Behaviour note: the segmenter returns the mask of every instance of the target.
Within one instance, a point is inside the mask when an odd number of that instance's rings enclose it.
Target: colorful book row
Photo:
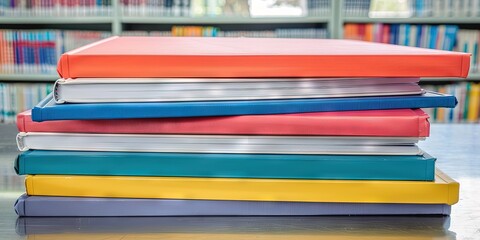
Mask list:
[[[110,32],[80,31],[41,30],[0,30],[0,73],[12,74],[19,73],[42,74],[52,74],[56,73],[56,65],[61,54],[65,52],[87,44],[110,36]]]
[[[260,31],[223,31],[216,27],[202,26],[174,26],[171,31],[126,31],[122,32],[122,36],[196,36],[219,37],[246,37],[253,38],[255,37],[266,38],[328,38],[328,33],[326,29],[320,28],[285,29],[280,29]]]
[[[474,30],[459,29],[457,25],[423,25],[401,24],[345,24],[344,29],[344,38],[351,39],[376,42],[395,44],[418,47],[465,52],[472,54],[470,72],[477,72],[479,68],[479,52],[480,30]]]
[[[344,38],[349,39],[395,44],[409,46],[428,48],[445,50],[454,51],[455,42],[456,38],[463,33],[458,28],[458,26],[452,25],[423,25],[401,24],[355,24],[351,23],[344,26]]]
[[[440,85],[432,85],[422,86],[424,89],[455,95],[458,101],[458,105],[452,109],[441,108],[429,109],[424,109],[424,111],[428,113],[432,122],[443,123],[478,123],[480,120],[480,83],[465,82],[460,84]]]
[[[44,0],[40,1],[36,0],[10,0],[8,1],[0,1],[0,16],[16,17],[27,16],[100,16],[111,15],[111,0],[86,0],[82,1],[74,0]]]
[[[277,38],[326,38],[328,37],[326,29],[307,28],[303,29],[280,29],[261,31],[222,31],[218,28],[209,26],[172,26],[171,36],[197,36],[220,37],[254,37]]]

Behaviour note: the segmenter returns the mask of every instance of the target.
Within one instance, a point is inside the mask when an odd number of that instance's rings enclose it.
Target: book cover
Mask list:
[[[56,81],[54,89],[54,97],[57,103],[106,103],[129,102],[168,102],[247,100],[301,99],[345,97],[388,96],[418,95],[425,93],[418,84],[420,78],[353,78],[349,79],[343,78],[224,78],[220,79],[202,78],[83,78],[79,79],[60,79]]]
[[[425,138],[407,137],[367,137],[359,136],[355,137],[347,136],[279,136],[257,135],[187,135],[173,134],[169,135],[159,134],[90,134],[68,133],[31,133],[19,133],[16,140],[19,150],[24,151],[31,149],[44,150],[104,151],[115,152],[160,152],[183,153],[225,153],[280,154],[318,154],[347,155],[420,155],[424,153],[414,144]]]
[[[350,215],[450,215],[451,206],[444,204],[382,204],[360,203],[326,203],[304,202],[279,202],[257,201],[227,201],[160,199],[97,198],[28,196],[24,193],[15,204],[15,210],[18,215],[24,217],[88,217],[169,216],[270,216],[269,222],[272,216],[293,216]],[[108,228],[113,227],[112,222],[116,222],[121,225],[125,224],[125,226],[118,226],[114,230],[123,231],[127,229],[134,230],[135,228],[144,229],[149,226],[156,231],[162,227],[173,227],[172,223],[164,222],[160,219],[172,219],[170,218],[156,218],[158,222],[152,221],[152,218],[136,218],[135,222],[124,218],[120,221],[105,221],[102,225],[102,218],[91,219],[98,224],[94,226]],[[45,226],[45,223],[34,224],[30,223],[25,227],[30,235],[35,232],[30,226]],[[88,226],[89,221],[79,221],[83,226],[75,230],[85,231],[93,226]],[[63,224],[59,222],[55,228],[69,226],[78,224]],[[188,219],[182,219],[182,224],[187,224]],[[57,218],[53,218],[47,223],[55,222]],[[189,227],[201,227],[198,223]],[[63,222],[69,219],[61,218]],[[163,222],[163,224],[154,224]],[[67,232],[75,231],[73,229]]]
[[[161,37],[111,37],[63,54],[58,64],[58,72],[62,78],[101,77],[263,77],[425,77],[467,77],[470,63],[470,54],[366,42],[346,40],[320,39],[229,38]]]
[[[447,204],[452,205],[458,202],[459,184],[437,169],[435,181],[383,181],[361,180],[309,180],[214,178],[159,177],[93,176],[53,175],[27,175],[26,180],[27,195],[32,196],[98,197],[135,198],[184,199],[215,200],[283,201],[314,202],[387,203]]]
[[[457,103],[455,96],[428,92],[422,95],[383,97],[363,97],[308,99],[278,100],[227,101],[172,102],[166,103],[155,102],[151,103],[117,103],[85,104],[56,104],[52,96],[48,96],[32,109],[32,120],[38,122],[56,120],[79,120],[112,119],[157,118],[197,117],[218,116],[257,115],[298,113],[344,111],[417,108],[447,107],[452,109]]]
[[[348,136],[387,136],[410,137],[428,137],[430,129],[429,116],[420,109],[396,109],[392,110],[380,110],[306,113],[296,114],[268,115],[249,115],[214,117],[180,118],[121,119],[105,120],[64,120],[37,122],[32,121],[31,111],[26,111],[17,115],[17,127],[20,132],[94,133],[157,134],[186,134],[265,135],[325,135]]]
[[[172,153],[110,152],[47,151],[37,150],[32,150],[20,154],[15,163],[15,169],[18,175],[85,175],[108,176],[154,176],[187,177],[245,178],[290,179],[340,179],[363,180],[405,180],[430,181],[434,180],[434,167],[436,159],[426,154],[418,156],[362,156],[340,155],[292,155],[270,154],[204,154]]]

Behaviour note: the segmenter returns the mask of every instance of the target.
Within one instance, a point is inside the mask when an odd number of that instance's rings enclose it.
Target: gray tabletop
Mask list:
[[[433,125],[430,138],[419,144],[425,151],[438,158],[436,166],[461,183],[460,202],[453,206],[451,217],[426,216],[358,217],[244,217],[237,218],[211,217],[124,218],[17,218],[13,210],[13,205],[17,197],[24,192],[23,178],[15,175],[13,168],[13,160],[18,152],[15,145],[16,128],[12,125],[0,125],[0,239],[160,239],[278,239],[288,238],[311,239],[346,239],[350,238],[361,239],[480,239],[480,124]]]

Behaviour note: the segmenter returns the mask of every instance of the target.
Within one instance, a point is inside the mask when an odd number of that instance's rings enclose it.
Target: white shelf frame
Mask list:
[[[0,73],[0,82],[53,82],[60,78],[59,77],[58,75],[48,74],[4,74]]]

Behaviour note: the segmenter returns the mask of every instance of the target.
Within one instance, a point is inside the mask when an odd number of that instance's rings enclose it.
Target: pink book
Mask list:
[[[392,110],[347,111],[341,112],[324,112],[293,114],[269,115],[250,115],[218,117],[176,118],[138,119],[94,120],[67,120],[36,122],[32,122],[30,110],[17,115],[17,124],[19,131],[24,132],[96,133],[152,134],[192,134],[255,135],[313,135],[336,136],[376,136],[409,137],[429,137],[429,128],[428,115],[420,109],[397,109]]]

